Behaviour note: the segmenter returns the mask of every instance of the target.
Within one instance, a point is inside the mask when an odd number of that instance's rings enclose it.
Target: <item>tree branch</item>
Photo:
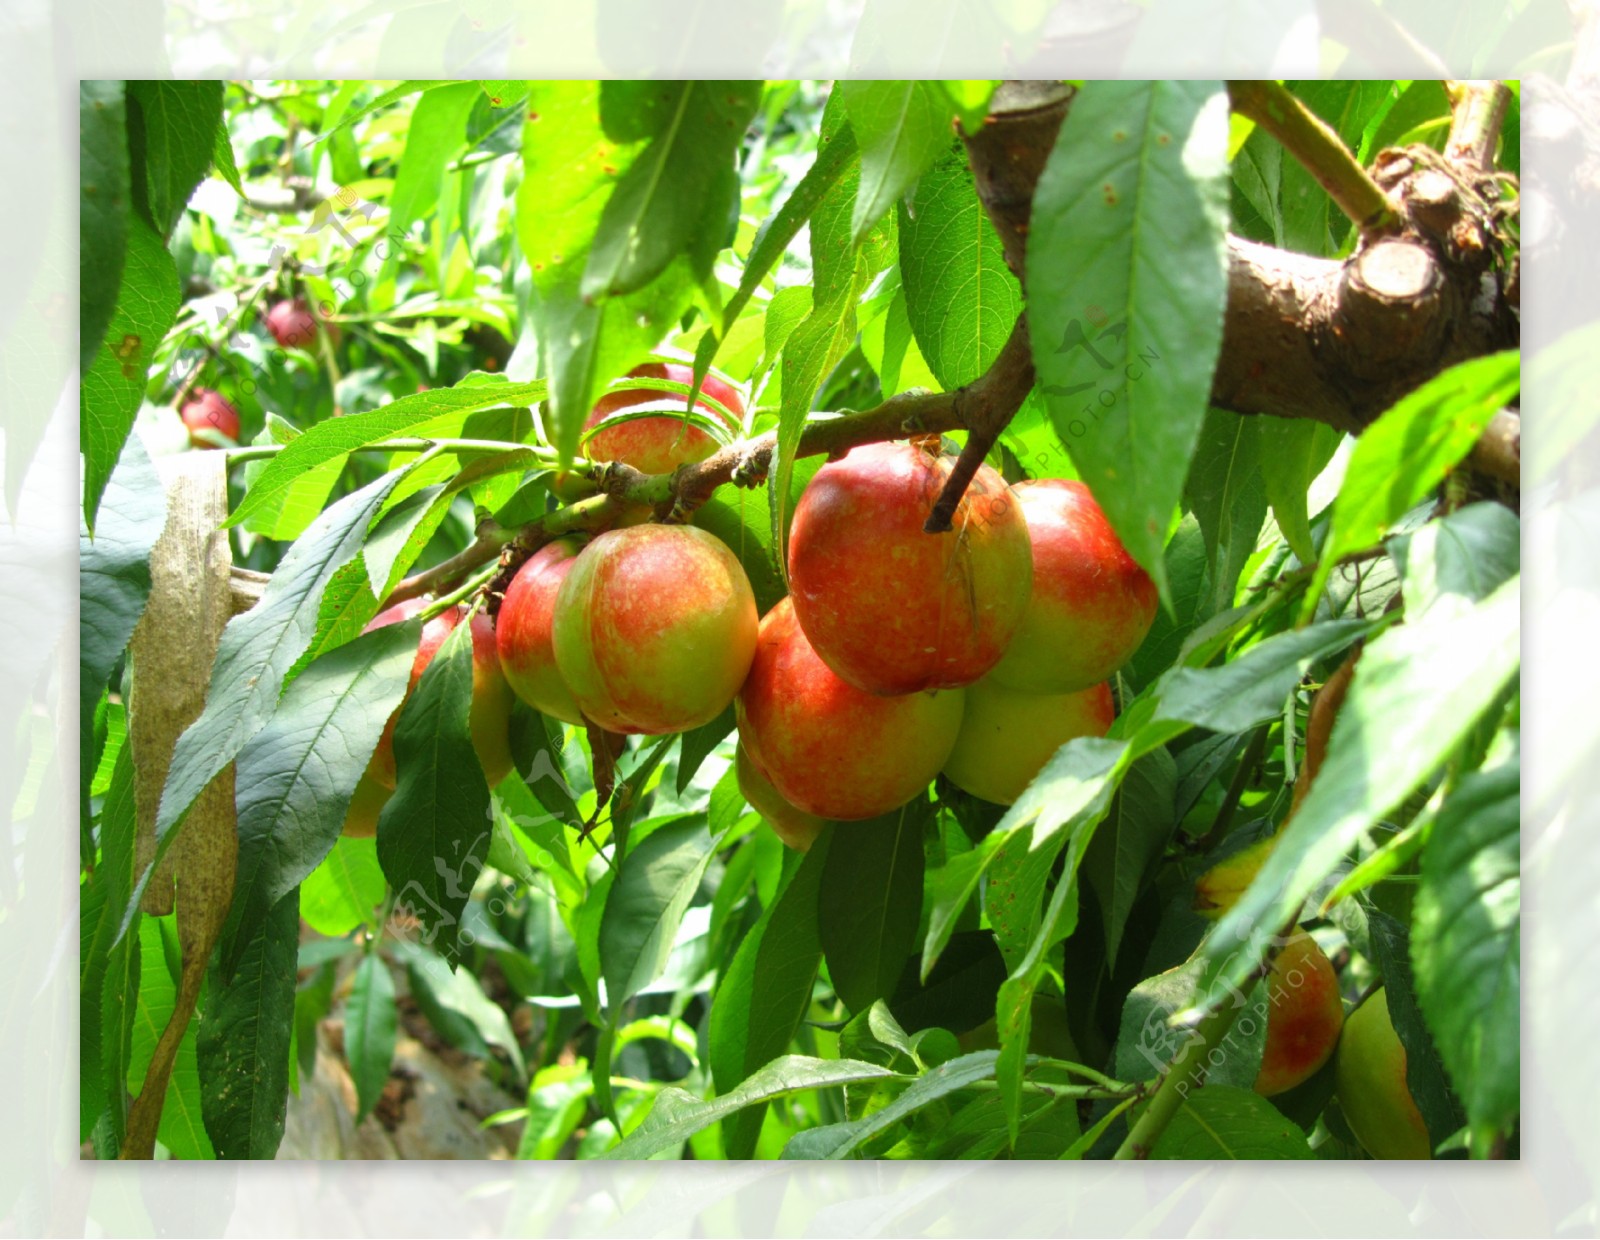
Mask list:
[[[1452,81],[1448,86],[1452,107],[1452,125],[1445,149],[1445,157],[1452,162],[1477,173],[1491,171],[1495,152],[1510,102],[1510,90],[1503,82],[1490,80]]]
[[[1310,173],[1365,236],[1383,235],[1397,230],[1399,218],[1386,195],[1359,164],[1336,132],[1275,81],[1228,81],[1231,108],[1266,129]]]

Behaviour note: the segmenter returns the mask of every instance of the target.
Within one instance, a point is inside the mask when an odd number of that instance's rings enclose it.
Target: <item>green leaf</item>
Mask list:
[[[219,81],[176,81],[142,80],[127,83],[131,179],[135,198],[144,208],[150,222],[164,238],[170,236],[189,199],[213,162],[217,145],[216,135],[222,122],[223,84]]]
[[[735,712],[731,703],[724,711],[711,721],[684,734],[675,779],[675,790],[681,797],[706,759],[735,728]]]
[[[1440,613],[1483,598],[1519,571],[1521,526],[1518,516],[1500,504],[1486,500],[1459,510],[1439,520],[1431,521],[1409,535],[1391,540],[1389,550],[1399,569],[1406,616],[1412,622],[1423,620],[1443,605]]]
[[[1503,758],[1482,770],[1466,775],[1442,805],[1422,857],[1411,946],[1417,997],[1446,1067],[1466,1107],[1474,1152],[1482,1154],[1517,1122],[1520,1106],[1520,759],[1513,742]]]
[[[131,958],[139,969],[135,1003],[130,999],[130,1025],[127,1088],[132,1091],[141,1090],[157,1043],[174,1010],[178,990],[174,975],[179,951],[174,918],[141,917],[138,929],[140,946]],[[214,1159],[216,1155],[202,1119],[202,1090],[196,1052],[197,1021],[190,1020],[182,1036],[163,1099],[157,1135],[175,1159]]]
[[[1218,613],[1233,605],[1240,576],[1253,552],[1267,513],[1267,497],[1263,486],[1257,425],[1270,419],[1244,416],[1213,408],[1207,409],[1191,462],[1185,490],[1186,505],[1195,513],[1204,538],[1212,586],[1209,611]]]
[[[491,826],[489,789],[468,732],[468,719],[473,687],[471,624],[462,622],[451,631],[403,707],[394,732],[397,778],[395,793],[380,813],[376,834],[379,861],[399,903],[408,906],[423,926],[422,942],[453,958],[460,924],[473,883],[487,856]]]
[[[1177,765],[1168,750],[1160,747],[1130,765],[1108,816],[1085,855],[1085,873],[1098,898],[1105,924],[1107,963],[1114,968],[1121,937],[1135,902],[1176,827],[1175,802],[1177,779]]]
[[[1212,1160],[1313,1159],[1305,1133],[1266,1099],[1247,1088],[1209,1083],[1187,1095],[1151,1152],[1152,1159]]]
[[[384,899],[385,881],[377,859],[375,839],[341,837],[324,859],[301,884],[301,916],[314,931],[330,938],[343,937],[362,925],[372,922],[377,907]]]
[[[265,724],[275,710],[283,680],[311,643],[324,590],[337,571],[356,556],[369,524],[402,474],[390,473],[333,504],[291,548],[271,576],[257,605],[227,623],[214,661],[204,711],[179,738],[163,792],[157,827],[160,857],[176,834],[175,828],[197,796]]]
[[[387,964],[377,952],[368,952],[357,968],[347,1006],[344,1030],[345,1051],[358,1099],[356,1120],[358,1124],[369,1114],[388,1080],[395,1050],[398,1018],[393,980]]]
[[[978,197],[970,169],[961,151],[950,151],[922,176],[913,209],[902,204],[899,213],[900,265],[907,313],[920,352],[944,391],[955,391],[987,372],[1013,330],[1022,307],[1021,286],[1005,264],[1001,242]]]
[[[538,1071],[531,1082],[527,1097],[527,1114],[517,1152],[518,1159],[552,1160],[558,1157],[562,1148],[582,1121],[592,1089],[586,1062],[580,1059],[576,1063],[551,1065]]]
[[[921,1107],[994,1075],[998,1053],[991,1050],[980,1050],[948,1061],[922,1075],[892,1101],[858,1120],[826,1125],[799,1133],[784,1147],[783,1159],[846,1159],[862,1144]]]
[[[814,162],[775,214],[761,228],[746,259],[739,286],[724,308],[721,331],[724,336],[835,183],[858,162],[858,150],[853,131],[846,125],[820,135]],[[810,293],[802,284],[778,291],[769,304],[766,330],[768,355],[777,352],[771,337],[780,301],[803,296],[809,299]]]
[[[753,1073],[724,1095],[707,1102],[673,1085],[661,1090],[649,1115],[622,1142],[600,1156],[611,1160],[646,1159],[673,1149],[699,1131],[750,1108],[804,1091],[896,1078],[896,1074],[875,1064],[849,1060],[826,1060],[791,1054],[778,1059]]]
[[[953,144],[952,107],[945,93],[934,83],[902,80],[880,81],[840,80],[835,88],[841,92],[861,153],[861,176],[851,218],[851,244],[862,244],[870,230]]]
[[[132,751],[126,744],[119,751],[99,817],[100,858],[85,888],[80,913],[80,1096],[83,1139],[103,1108],[109,1109],[118,1145],[124,1135],[130,1030],[138,979],[137,932],[117,939],[118,928],[133,880],[135,822]]]
[[[220,114],[215,129],[212,163],[215,170],[240,196],[244,198],[244,190],[232,146],[226,116]]]
[[[974,135],[987,116],[991,98],[999,84],[998,80],[945,80],[938,82],[965,131]]]
[[[386,723],[403,696],[417,651],[421,625],[416,619],[375,629],[313,661],[287,690],[271,718],[240,750],[236,763],[239,850],[232,911],[219,956],[226,977],[273,907],[320,866],[339,838],[351,796],[375,750]]]
[[[349,415],[316,424],[284,446],[257,477],[226,524],[233,526],[281,511],[295,482],[320,466],[343,460],[363,446],[428,430],[450,438],[450,431],[427,424],[462,418],[484,410],[532,405],[546,394],[543,382],[516,384],[500,380],[474,381],[472,376],[455,386],[413,394],[367,413]]]
[[[93,531],[101,495],[118,460],[146,390],[147,376],[158,345],[172,324],[180,300],[176,266],[161,239],[140,216],[131,215],[127,227],[126,255],[116,305],[103,339],[83,377],[80,399],[80,445],[84,460],[84,511],[88,526]]]
[[[855,301],[863,287],[850,220],[861,172],[853,166],[845,171],[817,204],[810,221],[810,248],[812,263],[812,310],[784,341],[780,413],[769,477],[768,494],[775,559],[784,573],[789,491],[794,467],[794,453],[819,387],[857,338]],[[847,125],[831,98],[822,118],[823,140],[830,140]]]
[[[1306,419],[1256,417],[1262,479],[1279,530],[1301,564],[1312,564],[1316,558],[1309,520],[1307,502],[1310,486],[1332,458],[1342,438],[1332,427]]]
[[[483,1056],[491,1044],[505,1051],[520,1078],[526,1071],[521,1051],[505,1011],[486,995],[471,969],[453,967],[445,959],[417,943],[401,940],[394,945],[397,953],[406,963],[411,993],[431,1023],[451,1044]]]
[[[82,80],[79,84],[79,178],[80,294],[79,344],[81,373],[88,375],[118,305],[129,228],[130,174],[126,134],[126,114],[123,81]]]
[[[1122,1081],[1150,1080],[1164,1073],[1194,1031],[1174,1024],[1172,1018],[1194,1004],[1203,972],[1203,961],[1194,956],[1182,964],[1144,980],[1132,988],[1123,1003],[1111,1071]],[[1267,1030],[1270,1002],[1264,987],[1253,983],[1249,990],[1233,996],[1230,1002],[1240,1008],[1232,1027],[1208,1064],[1206,1084],[1251,1089],[1259,1073]]]
[[[832,831],[825,831],[790,869],[785,884],[742,941],[713,996],[708,1032],[709,1058],[716,1089],[729,1095],[762,1066],[784,1054],[811,1000],[812,986],[822,956],[817,927],[819,887]],[[725,1149],[729,1158],[749,1158],[761,1128],[761,1111],[731,1115],[723,1129]]]
[[[232,978],[224,982],[213,960],[198,1038],[204,1123],[220,1159],[272,1159],[284,1132],[290,1071],[290,1042],[294,1030],[296,966],[299,932],[298,900],[291,896],[280,901],[245,945]]]
[[[460,84],[461,80],[405,80],[381,94],[368,104],[340,117],[337,121],[318,134],[316,141],[320,143],[360,120],[408,96]]]
[[[526,80],[482,80],[479,84],[491,107],[499,109],[513,107],[527,97],[529,88]]]
[[[599,933],[600,956],[613,1023],[626,1002],[661,974],[672,951],[680,923],[715,852],[716,842],[697,815],[659,827],[626,853],[607,900]]]
[[[1225,95],[1217,82],[1095,82],[1087,83],[1077,94],[1037,187],[1028,238],[1029,326],[1039,381],[1062,443],[1131,554],[1155,579],[1164,599],[1172,598],[1161,552],[1206,410],[1221,336],[1226,287],[1227,166],[1228,116]]]
[[[1428,624],[1393,627],[1367,645],[1357,666],[1320,774],[1250,887],[1213,929],[1203,948],[1209,969],[1200,1006],[1213,1006],[1263,958],[1271,936],[1335,870],[1361,834],[1390,813],[1440,765],[1511,682],[1519,667],[1520,578],[1511,578],[1480,604]]]
[[[96,770],[93,737],[95,706],[143,611],[150,587],[149,553],[165,526],[166,510],[163,484],[138,435],[129,436],[103,495],[94,537],[84,525],[80,530],[79,598],[80,730],[80,768],[82,812],[87,817],[89,783]]]
[[[604,299],[600,304],[584,296],[580,287],[604,209],[616,180],[632,166],[650,135],[621,138],[607,131],[601,102],[610,96],[599,82],[533,82],[523,132],[523,177],[516,194],[517,240],[529,264],[535,296],[530,310],[550,393],[543,410],[546,431],[564,463],[576,452],[583,423],[607,380],[619,376],[655,348],[688,307],[696,281],[688,254],[679,254],[652,283],[632,294]],[[606,85],[625,90],[627,83]]]
[[[818,910],[818,934],[835,990],[851,1013],[866,1011],[877,1000],[890,998],[915,946],[923,898],[923,832],[933,817],[933,806],[924,795],[895,811],[871,820],[840,825],[834,830],[820,887]]]
[[[660,275],[678,254],[692,254],[696,273],[703,278],[728,236],[738,201],[739,183],[734,157],[761,96],[759,81],[608,81],[601,85],[601,120],[607,135],[620,144],[640,147],[624,171],[619,172],[599,220],[579,289],[585,299],[635,292]]]
[[[474,82],[463,82],[429,91],[416,104],[406,131],[406,141],[389,199],[390,215],[387,232],[391,239],[408,234],[413,224],[437,208],[447,180],[446,164],[466,144],[466,119],[481,93]],[[378,281],[391,280],[399,264],[400,245],[391,243]]]
[[[1307,615],[1315,607],[1335,564],[1346,555],[1378,543],[1390,528],[1432,491],[1473,446],[1492,417],[1517,393],[1520,385],[1520,356],[1513,350],[1465,361],[1434,377],[1383,414],[1356,441],[1341,489],[1333,504],[1331,526],[1305,606]]]

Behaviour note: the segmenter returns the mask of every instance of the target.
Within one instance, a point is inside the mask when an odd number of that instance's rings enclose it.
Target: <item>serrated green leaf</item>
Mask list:
[[[219,958],[226,977],[273,907],[317,868],[337,843],[353,791],[375,750],[386,723],[403,696],[418,647],[421,622],[412,620],[378,628],[312,662],[287,690],[272,717],[240,750],[236,762],[239,849],[233,906]]]
[[[813,981],[822,956],[817,927],[818,894],[831,832],[826,830],[806,853],[793,862],[780,891],[742,941],[713,996],[708,1036],[709,1060],[717,1090],[730,1095],[764,1066],[784,1053],[809,1004]],[[725,1148],[730,1159],[750,1157],[761,1127],[760,1110],[729,1115],[723,1129]]]
[[[80,369],[87,376],[118,305],[128,235],[131,191],[126,131],[126,111],[123,81],[83,80],[79,85]]]
[[[671,953],[683,916],[696,892],[717,845],[698,815],[659,827],[626,853],[607,900],[599,932],[600,957],[613,1024],[627,1001],[660,975]]]
[[[219,1159],[270,1159],[275,1155],[284,1131],[290,1071],[290,1044],[294,1029],[296,965],[299,936],[298,901],[293,892],[277,904],[244,945],[232,976],[225,981],[213,961],[197,1041],[204,1123]]]
[[[397,772],[396,790],[379,815],[376,838],[379,861],[400,905],[407,906],[422,925],[422,942],[453,960],[469,891],[487,856],[491,826],[490,791],[467,729],[473,686],[471,623],[457,623],[432,660],[400,713],[393,740]]]
[[[1514,746],[1507,746],[1508,753],[1488,768],[1466,775],[1442,805],[1422,857],[1411,947],[1417,997],[1440,1054],[1466,1107],[1474,1151],[1481,1155],[1516,1123],[1520,1108],[1520,811],[1521,765]]]
[[[1254,552],[1268,507],[1261,466],[1257,427],[1264,419],[1208,408],[1191,459],[1184,500],[1198,520],[1204,538],[1212,586],[1209,610],[1218,613],[1233,605],[1241,572]]]
[[[644,142],[625,170],[619,172],[599,219],[579,289],[585,299],[634,293],[661,274],[678,254],[693,254],[696,274],[703,278],[726,238],[739,191],[734,155],[760,99],[760,82],[718,81],[638,82],[610,81],[601,86],[601,119],[608,135],[630,144]]]
[[[980,202],[966,158],[958,150],[946,154],[921,177],[913,208],[902,204],[899,213],[900,264],[907,316],[921,354],[944,391],[954,391],[986,373],[1012,332],[1022,308],[1021,286],[1005,264],[1001,243]]]
[[[872,81],[840,80],[835,88],[841,93],[861,154],[860,187],[855,197],[850,226],[852,244],[860,245],[872,228],[948,149],[953,141],[952,119],[953,109],[945,92],[935,83],[902,80]]]
[[[1208,402],[1221,336],[1226,289],[1225,254],[1228,118],[1225,94],[1217,82],[1096,82],[1087,83],[1074,99],[1035,193],[1028,242],[1028,317],[1037,375],[1062,442],[1127,548],[1171,601],[1162,552],[1169,518],[1179,498]]]
[[[721,1097],[706,1101],[672,1085],[660,1091],[651,1112],[625,1140],[600,1156],[609,1160],[646,1159],[674,1148],[699,1131],[745,1110],[803,1091],[895,1078],[895,1074],[878,1065],[850,1060],[825,1060],[792,1054],[778,1059],[753,1073]]]
[[[1309,419],[1256,418],[1263,483],[1278,527],[1288,545],[1302,564],[1312,564],[1316,557],[1310,526],[1307,502],[1310,486],[1332,458],[1342,438],[1333,428]]]
[[[91,538],[86,526],[80,527],[79,608],[80,722],[80,765],[82,812],[87,818],[89,784],[96,771],[93,738],[95,706],[143,611],[150,587],[148,554],[165,526],[166,506],[162,482],[138,436],[129,436],[103,495],[95,535]]]
[[[1178,769],[1169,751],[1160,747],[1132,764],[1124,778],[1106,822],[1100,826],[1085,858],[1085,875],[1097,894],[1105,925],[1107,962],[1114,968],[1124,927],[1152,867],[1160,858],[1177,825],[1174,807]]]
[[[463,82],[428,91],[416,104],[406,131],[406,141],[389,199],[390,216],[387,231],[391,239],[406,235],[416,222],[437,208],[447,180],[446,164],[466,145],[465,125],[469,114],[480,96],[479,87],[473,82]],[[391,245],[378,278],[379,286],[392,279],[399,263],[400,245]]]
[[[483,382],[464,381],[453,387],[407,395],[377,410],[320,422],[287,444],[253,482],[244,498],[228,519],[228,526],[240,525],[260,514],[272,514],[282,507],[292,486],[309,472],[332,462],[342,462],[350,453],[366,445],[428,430],[428,424],[501,407],[526,407],[546,395],[543,382],[515,384],[499,380]],[[441,436],[451,437],[449,431],[433,428]]]
[[[332,505],[293,546],[275,570],[256,606],[231,620],[225,629],[213,665],[205,710],[179,738],[163,793],[157,828],[159,858],[176,835],[176,827],[196,797],[266,723],[276,706],[283,679],[311,643],[323,594],[334,574],[357,555],[369,524],[401,475],[392,472]]]
[[[80,398],[80,445],[84,460],[83,509],[89,529],[93,530],[101,495],[118,460],[145,393],[148,372],[157,347],[172,324],[179,302],[178,278],[174,260],[157,234],[138,214],[130,214],[127,225],[126,251],[116,303],[102,340],[83,376]]]
[[[1270,938],[1336,868],[1362,833],[1390,812],[1435,770],[1508,685],[1519,669],[1520,578],[1511,578],[1480,604],[1425,625],[1391,628],[1365,646],[1319,776],[1250,887],[1216,925],[1203,948],[1209,968],[1199,1008],[1217,1003],[1263,959]]]
[[[358,1098],[356,1122],[360,1123],[372,1109],[388,1080],[395,1050],[398,1019],[393,981],[388,966],[377,952],[368,952],[357,968],[346,1010],[344,1033],[345,1052]]]
[[[1213,1160],[1246,1160],[1269,1159],[1310,1160],[1313,1156],[1303,1131],[1265,1098],[1246,1088],[1211,1083],[1187,1095],[1149,1155],[1156,1159]]]
[[[1339,493],[1333,504],[1331,526],[1305,606],[1308,616],[1317,603],[1335,564],[1346,555],[1378,543],[1391,527],[1415,506],[1466,456],[1492,418],[1520,388],[1520,354],[1509,351],[1465,361],[1434,377],[1383,414],[1357,440]]]
[[[799,1133],[784,1148],[783,1159],[841,1159],[849,1157],[863,1143],[921,1107],[994,1075],[997,1051],[982,1050],[952,1059],[925,1073],[889,1103],[859,1120],[822,1126]]]
[[[888,815],[835,828],[819,892],[818,935],[836,992],[852,1013],[866,1011],[875,1001],[890,998],[914,949],[923,901],[923,832],[933,816],[933,806],[924,795]]]
[[[163,237],[169,236],[193,192],[213,162],[222,115],[223,84],[219,81],[176,81],[144,80],[128,82],[131,176],[135,198],[145,209],[149,220]]]

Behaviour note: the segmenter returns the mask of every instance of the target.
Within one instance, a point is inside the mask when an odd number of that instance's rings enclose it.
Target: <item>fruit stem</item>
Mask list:
[[[542,462],[554,464],[557,456],[553,451],[536,445],[506,441],[471,439],[403,437],[361,445],[351,450],[362,452],[382,451],[389,452],[437,450],[441,453],[485,453],[519,451],[529,452]],[[230,465],[237,462],[273,457],[283,450],[286,444],[268,444],[243,446],[225,449]]]
[[[1144,1160],[1150,1157],[1160,1137],[1186,1100],[1190,1091],[1201,1085],[1211,1049],[1226,1036],[1239,1014],[1248,1005],[1241,999],[1235,1002],[1224,1001],[1203,1016],[1159,1080],[1154,1096],[1114,1155],[1114,1160]],[[1269,972],[1286,936],[1293,928],[1292,922],[1278,938],[1246,982],[1257,980]]]
[[[1366,238],[1391,233],[1399,228],[1398,216],[1386,195],[1355,158],[1338,134],[1277,82],[1266,80],[1231,80],[1227,83],[1232,110],[1265,128],[1317,181]]]

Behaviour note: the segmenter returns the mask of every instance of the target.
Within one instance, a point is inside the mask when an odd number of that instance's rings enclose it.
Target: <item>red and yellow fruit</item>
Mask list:
[[[1125,549],[1087,487],[1078,481],[1039,480],[1017,484],[1011,491],[1025,518],[1032,549],[1033,579],[1030,601],[1019,628],[992,676],[1000,684],[1029,693],[1064,693],[1083,689],[1107,679],[1133,655],[1149,631],[1157,609],[1157,590],[1152,580]]]
[[[735,766],[737,784],[746,801],[766,822],[786,846],[801,852],[806,852],[827,823],[825,819],[798,809],[783,798],[751,757],[747,748],[741,743],[736,747]]]
[[[968,687],[964,714],[956,743],[942,771],[955,784],[973,796],[999,804],[1013,804],[1063,744],[1078,737],[1104,735],[1114,719],[1114,704],[1109,685],[1103,683],[1079,692],[1060,695],[1023,694],[997,684],[992,675]]]
[[[1432,1145],[1425,1122],[1407,1086],[1407,1054],[1391,1022],[1385,988],[1380,988],[1350,1014],[1346,1021],[1336,1057],[1336,1090],[1340,1108],[1352,1133],[1375,1159],[1430,1160]]]
[[[709,722],[728,706],[743,683],[755,651],[758,621],[754,597],[744,569],[728,547],[709,533],[689,526],[651,524],[612,530],[598,536],[576,557],[556,593],[552,629],[558,671],[584,715],[610,732],[658,734],[680,732]]]
[[[553,619],[556,594],[580,551],[577,541],[563,538],[540,549],[523,564],[507,588],[495,622],[497,650],[503,674],[517,696],[543,714],[577,726],[583,723],[582,713],[556,664],[553,641]]]
[[[593,461],[620,461],[646,473],[670,473],[680,465],[707,459],[722,445],[709,430],[683,417],[686,397],[662,390],[639,389],[610,393],[599,400],[584,423],[584,455]],[[725,406],[738,419],[744,415],[743,399],[737,387],[720,375],[708,372],[700,391]],[[693,367],[685,364],[656,362],[638,366],[629,372],[628,378],[669,380],[692,386]],[[729,419],[707,401],[697,400],[696,407],[736,435],[740,428],[737,421]],[[661,416],[620,419],[614,416],[648,404],[663,407]]]
[[[197,448],[218,448],[224,446],[217,437],[236,443],[239,438],[241,426],[238,410],[217,392],[209,388],[195,387],[179,412],[190,434],[190,444]]]
[[[473,679],[469,729],[475,751],[491,788],[506,777],[513,765],[509,744],[509,720],[514,696],[500,669],[493,624],[481,610],[473,616],[471,628]],[[459,605],[427,620],[423,626],[405,697],[388,720],[367,769],[367,775],[385,789],[394,789],[397,776],[392,736],[401,710],[437,651],[466,612]],[[403,601],[377,614],[364,631],[412,618],[427,605],[424,599]]]
[[[279,301],[270,307],[264,318],[267,329],[281,347],[311,348],[319,331],[319,322],[308,303],[302,297]]]
[[[798,623],[791,601],[785,598],[763,618],[755,658],[737,703],[740,740],[783,800],[803,811],[826,819],[853,820],[874,817],[904,804],[923,791],[947,760],[961,725],[963,693],[955,691],[884,697],[867,693],[842,680],[818,657]]]
[[[1337,974],[1316,941],[1304,931],[1296,930],[1282,947],[1264,981],[1269,1005],[1263,1059],[1254,1090],[1268,1097],[1287,1091],[1307,1080],[1327,1062],[1337,1045],[1344,1019]]]
[[[794,613],[817,655],[840,677],[863,692],[893,695],[972,684],[998,664],[1023,618],[1029,596],[1033,560],[1021,509],[995,470],[981,465],[957,509],[950,532],[930,536],[922,529],[955,460],[924,444],[883,443],[860,446],[818,470],[796,506],[788,555]]]

